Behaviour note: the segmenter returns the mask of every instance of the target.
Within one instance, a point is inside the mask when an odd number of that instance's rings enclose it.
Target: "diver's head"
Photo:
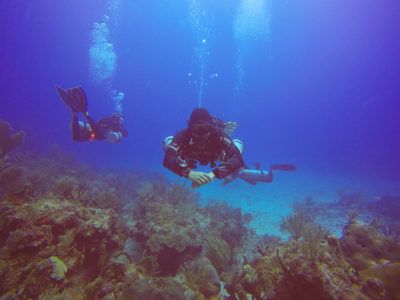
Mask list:
[[[191,136],[193,141],[195,145],[198,149],[204,149],[209,141],[212,134],[213,127],[211,123],[213,118],[207,110],[203,108],[196,108],[191,114],[190,119],[188,123]]]
[[[192,111],[189,122],[189,125],[192,124],[200,122],[209,122],[212,120],[212,116],[211,115],[206,109],[202,108],[197,108]]]

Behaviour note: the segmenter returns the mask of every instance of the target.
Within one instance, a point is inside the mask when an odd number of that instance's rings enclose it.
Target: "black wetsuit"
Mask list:
[[[203,149],[198,149],[195,144],[192,143],[192,138],[189,130],[185,129],[175,135],[171,143],[167,146],[163,163],[164,166],[180,176],[187,177],[190,171],[195,168],[197,162],[204,166],[210,163],[216,178],[220,179],[225,177],[231,175],[244,166],[243,158],[239,150],[231,139],[222,133],[217,132],[213,132],[205,148]],[[217,161],[221,163],[217,167],[216,164]]]
[[[107,135],[110,131],[119,132],[121,133],[123,137],[127,137],[128,133],[121,123],[117,121],[112,117],[108,117],[101,119],[96,123],[89,115],[84,115],[88,123],[83,122],[85,126],[83,127],[79,124],[79,120],[77,116],[78,115],[74,115],[72,121],[72,125],[73,141],[87,141],[91,139],[91,134],[94,133],[94,139],[98,140],[102,140],[106,139]]]

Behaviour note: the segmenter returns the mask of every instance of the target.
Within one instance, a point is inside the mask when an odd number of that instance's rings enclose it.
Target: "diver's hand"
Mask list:
[[[215,179],[215,174],[212,172],[207,173],[205,174],[209,177],[209,181],[206,182],[201,184],[202,185],[209,183]],[[201,185],[197,186],[198,187]]]
[[[213,172],[210,172],[206,174],[211,178],[211,181],[215,179],[216,177],[214,173]]]
[[[214,173],[212,172],[208,173],[196,171],[190,171],[188,175],[188,180],[189,178],[192,182],[192,186],[193,188],[198,187],[204,184],[206,184],[212,181],[215,177]]]

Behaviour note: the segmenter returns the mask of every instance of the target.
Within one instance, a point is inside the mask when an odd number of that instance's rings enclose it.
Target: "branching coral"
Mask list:
[[[229,206],[223,202],[217,202],[208,205],[204,208],[209,215],[210,213],[211,221],[210,226],[216,230],[220,232],[222,239],[227,242],[231,249],[233,249],[236,247],[242,247],[245,237],[247,230],[245,226],[251,219],[251,214],[242,214],[241,208],[233,208]]]
[[[281,223],[280,228],[282,231],[285,231],[289,233],[293,239],[297,240],[304,236],[305,231],[306,227],[312,220],[309,216],[301,212],[295,212],[286,217],[284,217]]]
[[[304,226],[303,239],[301,242],[301,248],[304,256],[307,260],[311,261],[316,262],[322,250],[321,244],[326,234],[324,230],[319,226],[315,224],[310,223]]]
[[[227,265],[232,256],[232,252],[228,244],[220,237],[215,233],[210,231],[205,234],[203,242],[204,251],[209,260],[213,263],[212,264],[217,270],[222,271]]]
[[[220,280],[217,272],[213,266],[207,258],[202,258],[195,261],[184,265],[182,268],[182,272],[186,278],[188,283],[193,289],[198,290],[206,297],[210,297],[218,295],[220,291]]]

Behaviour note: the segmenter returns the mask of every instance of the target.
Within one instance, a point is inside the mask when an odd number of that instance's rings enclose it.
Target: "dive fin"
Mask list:
[[[78,112],[82,112],[83,113],[87,112],[87,97],[82,87],[75,87],[70,89],[69,88],[68,92],[70,96],[72,101]]]
[[[296,166],[292,164],[274,164],[270,166],[270,169],[273,170],[290,171],[292,171],[296,170]]]
[[[76,87],[69,89],[65,90],[58,86],[56,86],[57,93],[58,93],[60,97],[67,106],[70,107],[74,114],[75,113],[82,112],[82,113],[87,112],[87,98],[85,93],[82,88],[83,87]]]
[[[71,109],[73,113],[77,113],[80,111],[77,111],[75,107],[72,105],[70,97],[68,91],[58,86],[56,86],[56,90],[62,101]]]

